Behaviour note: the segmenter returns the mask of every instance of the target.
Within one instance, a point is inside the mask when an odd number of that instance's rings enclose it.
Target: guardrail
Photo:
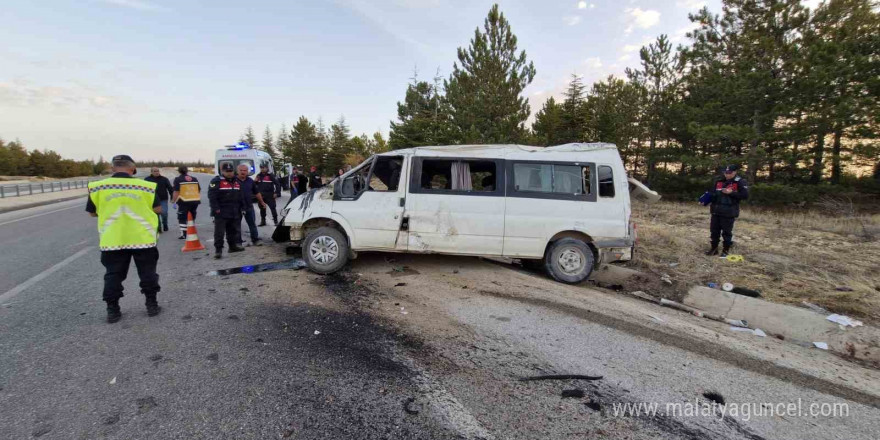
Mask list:
[[[0,185],[0,198],[14,197],[53,192],[87,188],[89,182],[95,180],[101,179],[103,177],[93,177],[95,178],[61,181],[34,183],[7,185]]]

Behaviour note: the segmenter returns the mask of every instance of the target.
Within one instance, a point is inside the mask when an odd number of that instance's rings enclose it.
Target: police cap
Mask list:
[[[234,171],[234,168],[232,164],[230,163],[223,163],[221,166],[221,171]]]
[[[119,162],[123,161],[134,162],[134,160],[129,155],[121,154],[122,155],[117,155],[112,158],[110,162]]]
[[[728,165],[724,170],[724,173],[729,173],[736,172],[739,168],[739,166],[735,164],[730,164],[732,165]]]

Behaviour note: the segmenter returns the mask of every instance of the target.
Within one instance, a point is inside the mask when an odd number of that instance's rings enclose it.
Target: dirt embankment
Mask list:
[[[660,276],[667,273],[674,286],[659,287],[653,293],[673,299],[686,291],[690,286],[729,282],[737,286],[760,290],[765,298],[771,301],[800,305],[804,302],[815,304],[832,312],[856,316],[874,324],[880,323],[880,215],[861,215],[843,206],[827,206],[825,210],[776,212],[744,207],[734,229],[734,247],[732,252],[743,256],[744,262],[733,262],[703,255],[709,246],[709,209],[694,203],[663,202],[649,205],[635,200],[633,204],[633,220],[637,225],[639,241],[631,267]]]

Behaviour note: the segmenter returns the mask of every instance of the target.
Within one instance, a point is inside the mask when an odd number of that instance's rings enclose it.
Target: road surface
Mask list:
[[[675,311],[644,311],[610,294],[557,284],[543,277],[473,258],[364,254],[343,274],[324,277],[291,268],[255,273],[211,275],[213,270],[290,260],[283,246],[272,243],[213,261],[210,220],[206,203],[199,210],[198,231],[208,251],[183,254],[173,226],[159,241],[162,315],[147,318],[133,268],[122,301],[123,321],[106,324],[95,220],[84,212],[85,198],[0,215],[0,268],[0,438],[206,438],[262,439],[267,438],[499,438],[822,438],[871,439],[880,429],[880,404],[874,392],[879,375],[822,353],[815,353],[774,340],[734,339],[724,327],[706,328]],[[706,407],[710,390],[724,396],[728,410],[738,404],[845,404],[846,416],[749,416],[714,413],[674,416],[663,405],[655,416],[618,414],[622,404],[675,403]],[[600,380],[518,381],[524,376],[563,373],[603,376]],[[832,371],[819,379],[803,363]],[[562,398],[563,390],[582,390],[583,397]],[[273,228],[264,226],[259,232],[268,239]],[[781,351],[786,359],[766,360]],[[197,175],[205,188],[210,176]]]

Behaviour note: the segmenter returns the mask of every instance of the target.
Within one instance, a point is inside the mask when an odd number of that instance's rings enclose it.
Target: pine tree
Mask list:
[[[468,48],[459,48],[457,52],[458,62],[454,64],[452,73],[445,83],[446,98],[450,111],[451,120],[458,132],[459,141],[467,143],[504,143],[520,141],[526,133],[524,124],[530,113],[528,101],[521,95],[524,89],[534,78],[536,71],[533,63],[527,61],[525,50],[517,54],[517,38],[512,32],[508,22],[495,3],[484,22],[484,32],[477,28]]]
[[[311,165],[320,166],[323,160],[323,152],[320,143],[319,135],[315,126],[305,116],[301,116],[291,130],[289,151],[291,164],[301,168],[302,172],[307,172]]]
[[[347,125],[344,116],[340,116],[339,120],[335,124],[331,125],[330,134],[330,145],[326,162],[326,168],[335,176],[338,170],[344,167],[346,157],[352,153],[351,139],[350,130]]]
[[[275,150],[279,156],[283,163],[291,164],[295,164],[292,158],[290,138],[291,134],[286,128],[286,124],[282,123],[278,136],[275,143]]]
[[[555,99],[551,96],[544,104],[542,108],[536,115],[532,127],[536,141],[539,145],[546,146],[561,144],[560,140],[562,132],[562,127],[563,123],[562,118],[562,106],[556,103]]]
[[[559,126],[558,143],[582,142],[586,140],[587,121],[584,111],[584,86],[580,77],[573,74],[568,86],[564,94],[565,98],[561,105],[561,125]]]
[[[267,125],[264,132],[263,138],[261,144],[262,149],[272,158],[273,162],[279,166],[281,162],[280,157],[275,147],[275,142],[271,131],[268,125]],[[284,136],[282,133],[279,137],[279,139]]]
[[[436,85],[432,85],[426,82],[417,80],[407,86],[404,103],[397,102],[398,122],[391,122],[391,127],[389,143],[391,149],[398,149],[430,145],[443,145],[452,143],[452,127],[450,123],[448,113],[443,103],[443,99]]]
[[[640,53],[641,68],[637,70],[626,68],[627,77],[635,85],[643,89],[647,99],[645,117],[645,128],[648,133],[649,148],[646,159],[647,163],[647,181],[649,185],[653,183],[657,156],[656,146],[659,140],[670,138],[666,115],[674,100],[679,79],[679,74],[677,70],[678,60],[666,35],[659,36],[655,42],[641,48]]]
[[[246,142],[250,147],[255,148],[256,146],[256,140],[254,132],[251,126],[248,126],[244,134],[240,137],[239,142]]]

